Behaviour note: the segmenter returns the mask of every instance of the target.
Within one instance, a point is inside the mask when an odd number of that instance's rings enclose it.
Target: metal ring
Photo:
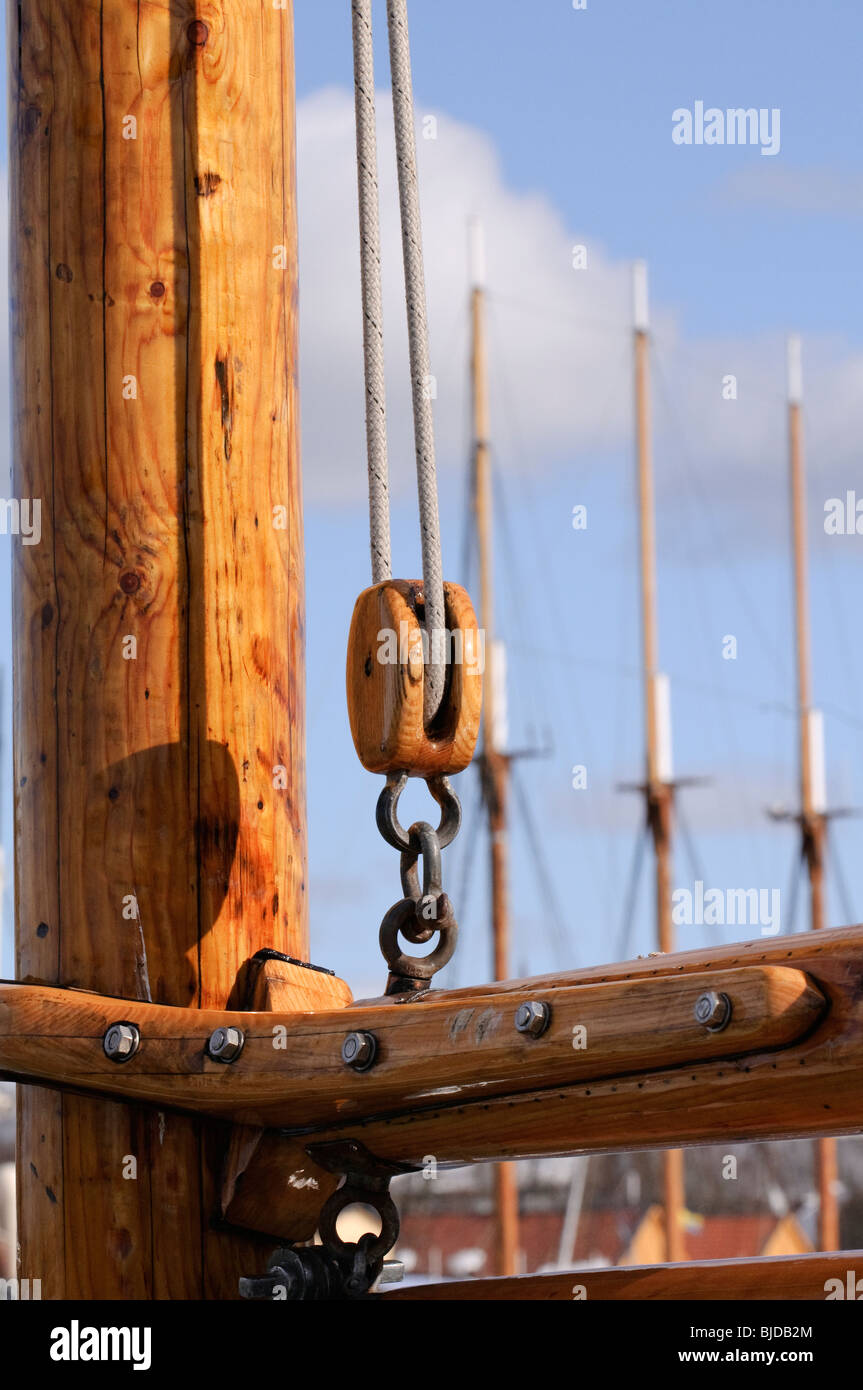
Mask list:
[[[345,1184],[334,1192],[323,1207],[319,1220],[319,1230],[323,1243],[341,1252],[352,1251],[355,1243],[343,1242],[337,1231],[338,1216],[348,1207],[357,1204],[369,1207],[376,1212],[381,1221],[381,1231],[376,1237],[368,1233],[369,1242],[365,1253],[370,1265],[382,1260],[398,1239],[399,1229],[399,1217],[397,1208],[388,1191],[374,1191],[347,1178]]]
[[[413,939],[404,928],[411,922],[416,923],[413,899],[404,898],[386,914],[381,925],[379,935],[380,948],[391,973],[396,976],[417,980],[428,980],[450,960],[456,948],[458,926],[450,910],[445,915],[445,921],[432,929],[439,931],[440,939],[434,950],[426,957],[411,957],[402,951],[398,941],[400,931],[409,940]]]
[[[398,821],[398,802],[410,776],[405,770],[389,773],[384,787],[377,802],[376,819],[378,830],[386,842],[399,851],[406,852],[411,850],[411,838]],[[447,776],[436,775],[425,780],[429,791],[441,809],[441,819],[436,832],[439,848],[443,849],[449,845],[458,833],[461,823],[461,806]]]

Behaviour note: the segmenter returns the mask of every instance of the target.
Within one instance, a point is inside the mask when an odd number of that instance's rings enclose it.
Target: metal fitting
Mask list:
[[[140,1046],[141,1039],[139,1029],[132,1023],[118,1023],[109,1027],[103,1038],[103,1049],[106,1056],[111,1060],[118,1063],[126,1062],[135,1055]]]
[[[231,1026],[217,1028],[210,1037],[208,1044],[208,1051],[211,1059],[224,1063],[231,1063],[239,1056],[244,1046],[245,1040],[244,1034],[241,1029]]]
[[[551,1012],[549,1005],[544,1002],[531,1001],[520,1004],[515,1014],[515,1027],[518,1032],[537,1038],[545,1032],[550,1022]]]
[[[718,1032],[723,1030],[731,1020],[732,1012],[732,1002],[726,994],[710,990],[701,994],[696,1001],[694,1012],[695,1021],[710,1032]]]
[[[377,1052],[377,1039],[372,1033],[356,1031],[350,1033],[345,1037],[341,1051],[342,1061],[348,1066],[357,1071],[366,1071],[373,1065]]]

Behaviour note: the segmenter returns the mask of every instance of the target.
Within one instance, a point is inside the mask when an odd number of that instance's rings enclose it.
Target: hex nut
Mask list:
[[[349,1033],[345,1038],[341,1050],[342,1059],[345,1065],[357,1071],[366,1071],[373,1065],[377,1052],[377,1039],[372,1033],[357,1031]]]
[[[136,1025],[130,1023],[120,1022],[110,1026],[105,1033],[103,1039],[103,1050],[106,1056],[113,1062],[120,1063],[126,1062],[138,1052],[141,1040],[140,1033]]]
[[[212,1059],[226,1064],[234,1061],[240,1054],[244,1047],[245,1039],[242,1029],[230,1026],[217,1028],[211,1035],[208,1044],[208,1053]]]
[[[550,1006],[546,1002],[530,1001],[521,1004],[515,1012],[515,1027],[518,1032],[537,1038],[543,1034],[549,1026],[551,1014]]]
[[[730,998],[726,994],[711,990],[701,994],[696,1001],[694,1012],[695,1021],[709,1032],[718,1032],[723,1030],[731,1020],[732,1012],[732,1006]]]

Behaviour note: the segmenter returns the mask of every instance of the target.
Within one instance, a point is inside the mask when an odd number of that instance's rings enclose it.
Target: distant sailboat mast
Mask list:
[[[494,980],[507,980],[510,973],[510,935],[508,882],[508,812],[510,769],[505,747],[505,669],[503,648],[494,638],[493,568],[490,421],[485,332],[485,261],[482,225],[475,219],[470,223],[472,352],[471,365],[473,428],[472,489],[478,547],[480,586],[480,623],[485,637],[485,675],[483,687],[483,715],[480,766],[489,831]],[[494,1169],[495,1274],[512,1276],[518,1273],[518,1191],[516,1166],[499,1162]]]
[[[825,891],[825,852],[828,820],[826,802],[823,715],[812,704],[810,623],[808,593],[807,517],[802,407],[803,403],[802,350],[800,338],[794,335],[788,341],[788,439],[792,521],[799,754],[801,851],[807,867],[810,890],[810,925],[814,931],[826,926]],[[837,1148],[835,1137],[820,1138],[816,1145],[816,1181],[819,1200],[818,1244],[821,1250],[840,1249]]]
[[[633,300],[636,448],[640,551],[640,573],[646,745],[646,782],[644,786],[648,825],[651,832],[655,859],[655,914],[658,949],[665,953],[673,951],[671,870],[674,794],[669,681],[658,669],[658,629],[656,607],[656,547],[650,399],[650,352],[647,266],[641,260],[633,267]],[[684,1152],[672,1149],[663,1153],[663,1183],[667,1261],[680,1263],[685,1257],[680,1216],[685,1206]]]

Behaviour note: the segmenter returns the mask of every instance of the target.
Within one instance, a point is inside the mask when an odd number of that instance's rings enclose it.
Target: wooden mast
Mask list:
[[[812,704],[810,627],[808,593],[807,515],[802,410],[802,354],[800,338],[794,335],[788,341],[788,428],[793,550],[797,692],[798,703],[801,851],[806,861],[810,888],[810,926],[817,931],[826,925],[825,900],[825,849],[827,822],[823,783],[823,744],[821,716]],[[838,1171],[836,1138],[824,1137],[816,1142],[816,1180],[819,1199],[819,1249],[838,1250],[840,1239],[837,1195]]]
[[[656,928],[659,952],[668,953],[674,949],[671,906],[671,838],[674,792],[671,777],[670,718],[667,679],[658,670],[658,635],[656,605],[656,555],[650,395],[649,330],[647,271],[645,262],[636,262],[633,273],[635,408],[636,424],[640,551],[640,576],[647,760],[645,792],[648,822],[654,847]],[[677,1263],[685,1257],[679,1216],[686,1202],[682,1150],[667,1150],[663,1155],[663,1199],[666,1235],[666,1260]]]
[[[482,226],[476,221],[470,222],[472,287],[471,298],[472,349],[471,362],[473,426],[473,491],[480,574],[480,622],[485,644],[482,734],[480,764],[489,831],[493,954],[493,977],[497,982],[509,979],[508,828],[509,759],[497,745],[499,714],[495,704],[502,685],[497,664],[501,654],[494,641],[492,513],[489,400],[485,332],[485,280]],[[494,1168],[495,1273],[502,1276],[517,1274],[518,1238],[518,1192],[516,1167],[502,1162]]]
[[[203,12],[165,0],[21,0],[10,7],[12,79],[11,159],[15,486],[18,497],[41,499],[42,543],[15,550],[14,583],[17,970],[20,978],[88,988],[106,995],[202,1008],[237,1003],[236,972],[262,946],[306,959],[303,623],[303,563],[296,391],[296,236],[292,11],[249,0],[210,0]],[[41,1278],[43,1298],[236,1298],[238,1276],[261,1266],[261,1252],[250,1238],[212,1229],[225,1136],[198,1121],[134,1106],[21,1087],[18,1132],[20,1275]]]

